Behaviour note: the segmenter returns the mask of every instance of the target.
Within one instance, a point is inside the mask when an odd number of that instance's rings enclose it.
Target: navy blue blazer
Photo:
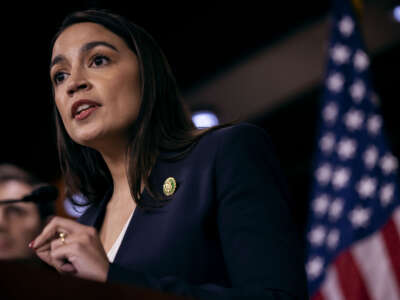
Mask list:
[[[174,162],[163,160],[164,154],[160,155],[150,175],[150,183],[161,194],[165,178],[174,177],[177,182],[177,189],[166,206],[149,211],[136,207],[118,252],[109,270],[108,281],[130,284],[201,299],[307,299],[306,282],[301,250],[289,214],[286,189],[269,141],[264,130],[251,124],[241,124],[217,130],[204,135],[189,154],[182,159]],[[100,228],[103,220],[109,194],[100,202],[89,207],[78,222]],[[145,190],[142,197],[151,197]]]

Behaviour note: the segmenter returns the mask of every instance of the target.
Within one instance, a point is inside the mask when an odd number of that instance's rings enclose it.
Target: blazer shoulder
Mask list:
[[[241,144],[253,145],[254,146],[261,143],[267,144],[268,146],[273,148],[271,140],[265,129],[253,124],[243,122],[238,124],[230,125],[226,127],[219,128],[208,133],[201,139],[200,144],[203,144],[207,146],[214,145],[218,145],[218,148],[232,147],[236,147]]]

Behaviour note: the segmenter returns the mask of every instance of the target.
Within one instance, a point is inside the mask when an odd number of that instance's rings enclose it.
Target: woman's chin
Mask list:
[[[128,138],[127,136],[119,131],[106,130],[81,130],[79,131],[75,131],[73,135],[70,135],[75,142],[83,146],[91,148],[96,150],[100,152],[107,151],[114,148],[118,147],[122,147],[127,144]]]
[[[82,134],[76,135],[73,137],[73,139],[76,143],[80,144],[80,145],[92,148],[96,148],[96,144],[97,145],[101,143],[100,141],[105,140],[98,134],[94,134],[84,133],[86,134]]]

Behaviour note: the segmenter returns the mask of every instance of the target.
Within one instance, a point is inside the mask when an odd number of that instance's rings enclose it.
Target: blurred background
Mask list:
[[[3,9],[2,30],[2,48],[3,94],[0,123],[1,137],[0,160],[17,164],[62,188],[57,156],[52,118],[52,102],[48,67],[51,53],[50,42],[64,16],[71,11],[95,7],[110,9],[125,16],[146,29],[159,43],[169,60],[185,99],[194,114],[203,111],[211,111],[220,123],[235,120],[246,121],[263,127],[271,138],[293,197],[290,207],[298,229],[305,232],[311,180],[313,172],[312,163],[324,76],[330,32],[329,23],[330,1],[270,1],[257,4],[247,1],[223,5],[214,3],[185,1],[178,5],[169,1],[162,4],[155,1],[67,1],[43,4],[13,4]],[[399,80],[400,62],[400,21],[395,18],[395,8],[400,2],[392,0],[364,0],[361,11],[361,28],[370,57],[373,83],[380,100],[386,132],[395,155],[400,156]],[[67,214],[61,198],[58,204],[59,214]]]

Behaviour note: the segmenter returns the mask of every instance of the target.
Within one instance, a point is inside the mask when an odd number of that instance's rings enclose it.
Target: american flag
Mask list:
[[[400,300],[400,208],[398,170],[398,160],[391,152],[383,131],[383,121],[380,111],[378,98],[373,89],[369,72],[369,61],[353,9],[348,0],[332,0],[332,27],[328,61],[324,84],[314,169],[307,234],[307,255],[306,266],[310,299],[371,299]]]

